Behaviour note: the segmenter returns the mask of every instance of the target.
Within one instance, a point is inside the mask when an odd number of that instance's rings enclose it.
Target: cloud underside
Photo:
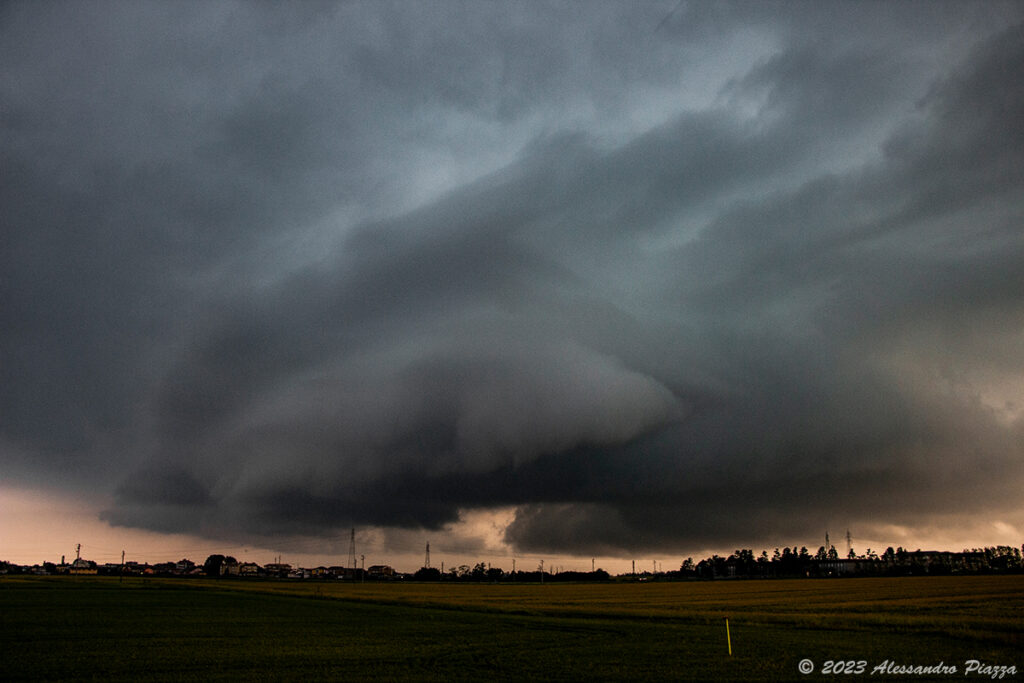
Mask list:
[[[338,208],[373,190],[357,172],[372,165],[367,148],[347,132],[323,84],[262,79],[254,96],[227,113],[194,112],[200,144],[148,163],[107,165],[108,176],[63,179],[40,149],[5,143],[0,204],[17,231],[4,251],[2,434],[19,477],[39,480],[58,467],[113,493],[104,517],[111,524],[237,538],[332,535],[350,525],[443,530],[468,510],[516,507],[504,539],[517,550],[594,554],[780,541],[819,532],[824,524],[922,524],[952,509],[971,519],[1018,512],[1024,445],[1024,30],[1020,24],[983,37],[960,61],[915,83],[920,92],[910,100],[897,79],[913,75],[911,56],[795,40],[722,85],[715,99],[610,143],[580,126],[535,132],[509,164],[409,209],[360,220],[322,240],[302,226],[330,224]],[[14,103],[3,125],[35,141],[29,99]],[[451,116],[494,104],[471,90],[447,93]],[[508,96],[490,118],[513,121],[536,104]],[[388,67],[367,50],[358,56],[364,79]],[[661,41],[686,38],[678,17],[667,22]],[[414,82],[390,85],[399,109]]]

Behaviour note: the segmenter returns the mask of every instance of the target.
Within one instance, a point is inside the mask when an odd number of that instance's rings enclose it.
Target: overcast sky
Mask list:
[[[99,526],[279,549],[360,529],[384,546],[487,548],[516,553],[619,557],[792,544],[817,546],[824,530],[920,547],[960,533],[981,545],[1024,538],[1024,4],[991,2],[374,2],[327,3],[139,2],[8,2],[0,7],[0,475],[8,501],[82,501],[78,512]]]

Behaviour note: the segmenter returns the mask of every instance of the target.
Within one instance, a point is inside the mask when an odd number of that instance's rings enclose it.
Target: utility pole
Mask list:
[[[592,558],[592,574],[595,570],[595,558]]]
[[[353,577],[354,579],[358,568],[356,563],[355,542],[355,532],[353,527],[351,530],[349,550],[349,563],[353,570]]]
[[[119,584],[123,582],[124,571],[125,559],[125,552],[126,551],[122,550],[122,554],[121,565],[120,569]]]
[[[428,541],[426,544],[426,550],[424,568],[429,569],[430,567],[430,545]]]
[[[360,573],[360,581],[363,582],[365,578],[365,555],[360,555],[360,557],[362,565],[362,569]]]
[[[540,580],[542,584],[544,581],[544,561],[542,558],[540,561]]]

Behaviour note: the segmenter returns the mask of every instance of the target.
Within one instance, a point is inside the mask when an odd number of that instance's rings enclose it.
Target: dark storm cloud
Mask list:
[[[58,487],[86,484],[114,498],[104,517],[113,524],[241,538],[328,534],[351,525],[439,529],[473,508],[518,507],[505,538],[520,550],[604,553],[787,540],[835,524],[924,524],[953,504],[967,516],[1008,509],[1020,482],[1024,240],[1022,234],[1024,47],[1019,6],[991,4],[991,12],[935,4],[849,5],[686,4],[678,13],[619,4],[575,6],[354,3],[256,9],[250,6],[74,5],[68,17],[44,6],[8,4],[2,13],[3,185],[1,450],[11,477]]]
[[[209,503],[209,493],[199,482],[186,471],[167,463],[162,470],[149,470],[140,477],[124,482],[118,489],[118,495],[122,500],[145,505],[201,506]]]
[[[1024,181],[1019,122],[1024,99],[1017,84],[1024,47],[1020,26],[1003,33],[922,101],[917,130],[894,137],[882,161],[847,175],[816,180],[799,189],[725,213],[696,241],[676,253],[683,300],[708,320],[701,333],[725,335],[720,350],[718,378],[736,377],[732,393],[713,392],[708,396],[710,429],[700,429],[702,417],[695,412],[668,443],[686,467],[667,466],[635,487],[643,495],[633,504],[609,504],[601,494],[588,501],[592,521],[578,508],[541,504],[524,508],[508,531],[509,539],[548,550],[605,543],[618,535],[618,547],[642,548],[677,534],[701,544],[780,536],[786,529],[812,533],[830,519],[916,519],[942,502],[959,510],[1006,510],[1018,485],[1020,417],[1005,425],[980,398],[984,389],[970,384],[972,371],[988,363],[1007,373],[1020,358],[1017,352],[991,354],[1001,336],[1019,340],[1022,252],[1019,191]],[[907,387],[916,362],[925,365],[941,396]],[[897,348],[910,367],[882,375],[872,361]],[[1005,211],[999,218],[986,212],[993,201]],[[646,461],[658,462],[659,447],[652,445]],[[930,347],[945,349],[938,364]],[[937,339],[914,334],[921,326]],[[903,148],[903,135],[916,138]]]

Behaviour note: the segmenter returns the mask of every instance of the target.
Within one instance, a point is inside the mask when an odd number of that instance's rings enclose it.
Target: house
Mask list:
[[[878,570],[878,561],[862,558],[835,558],[822,560],[810,560],[810,574],[820,576],[842,576],[871,573]]]
[[[68,573],[74,575],[96,575],[98,571],[96,563],[84,559],[78,558],[71,563]]]
[[[261,572],[261,568],[257,563],[251,562],[244,562],[238,565],[238,574],[241,576],[258,576]]]
[[[264,569],[267,575],[271,576],[286,577],[292,570],[292,566],[287,563],[269,563],[264,566]]]
[[[335,575],[337,579],[350,580],[360,580],[364,578],[365,573],[363,569],[345,567],[341,567]]]

